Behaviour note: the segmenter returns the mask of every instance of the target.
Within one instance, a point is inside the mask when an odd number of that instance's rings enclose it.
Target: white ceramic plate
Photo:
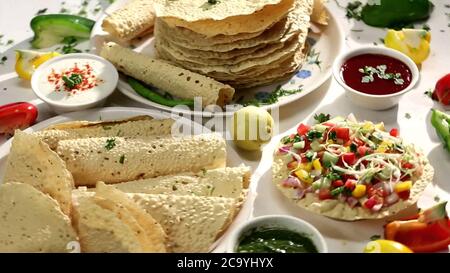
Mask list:
[[[279,107],[299,99],[305,96],[319,87],[330,78],[332,64],[334,60],[344,48],[344,34],[336,19],[330,11],[330,17],[329,26],[323,29],[322,35],[317,35],[310,32],[308,39],[312,47],[311,51],[307,60],[300,71],[289,80],[267,86],[253,88],[245,91],[245,94],[239,93],[235,96],[235,101],[247,101],[253,99],[263,98],[273,91],[281,84],[283,88],[288,90],[297,89],[301,86],[303,90],[298,93],[280,98],[278,102],[270,105],[264,105],[263,108],[268,109]],[[143,104],[167,111],[172,111],[187,114],[208,116],[212,115],[216,116],[231,115],[235,106],[225,112],[218,112],[214,113],[206,112],[175,109],[148,100],[139,95],[121,78],[119,80],[118,89],[124,94],[130,98]],[[105,41],[111,40],[108,34],[102,30],[101,24],[106,15],[102,15],[98,20],[93,29],[91,36],[91,46],[94,53],[98,50]],[[151,56],[155,56],[153,37],[149,36],[137,44],[133,44],[137,52],[142,52]],[[118,0],[106,10],[106,13],[110,13],[123,5],[128,0]]]
[[[90,110],[70,113],[54,117],[39,123],[24,131],[31,132],[41,130],[51,125],[76,120],[88,120],[92,121],[101,120],[117,120],[139,115],[147,115],[157,119],[168,118],[178,118],[162,111],[127,107],[111,107],[107,108],[95,109]],[[248,220],[251,216],[255,195],[255,191],[258,178],[256,174],[252,175],[248,197],[240,212],[237,216],[234,221],[222,237],[216,241],[213,247],[213,252],[224,252],[226,247],[226,239],[234,228],[240,223]],[[0,147],[0,184],[4,174],[4,170],[11,145],[11,138]],[[231,145],[227,145],[227,166],[239,166],[243,161]],[[178,117],[182,125],[191,130],[195,128],[196,132],[202,132],[206,133],[211,131],[204,127],[187,119]]]

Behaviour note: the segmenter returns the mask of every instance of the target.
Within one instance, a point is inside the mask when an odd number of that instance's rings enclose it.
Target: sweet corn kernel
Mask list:
[[[295,172],[295,173],[298,178],[305,183],[310,184],[313,182],[313,179],[310,174],[305,170],[301,169]]]
[[[383,122],[380,123],[376,124],[375,123],[375,128],[381,131],[385,131],[385,127]]]
[[[366,185],[361,184],[357,184],[355,187],[355,188],[352,192],[352,196],[356,198],[360,198],[364,196],[366,192]]]
[[[320,160],[321,159],[315,159],[312,164],[315,170],[322,172],[322,166]]]
[[[410,190],[412,187],[412,181],[403,181],[405,182],[400,182],[395,185],[394,189],[396,193],[398,193]]]

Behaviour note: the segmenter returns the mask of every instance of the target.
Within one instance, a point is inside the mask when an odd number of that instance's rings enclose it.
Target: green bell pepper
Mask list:
[[[427,19],[430,15],[434,6],[429,0],[380,0],[376,1],[372,1],[372,5],[370,2],[364,6],[361,12],[361,19],[368,25],[376,27],[385,27],[398,29],[418,21]]]
[[[128,84],[132,87],[134,91],[143,97],[147,98],[149,100],[162,105],[173,107],[179,105],[186,105],[191,108],[195,107],[194,106],[194,100],[190,99],[186,100],[178,100],[167,98],[152,90],[148,88],[136,79],[132,78],[129,77],[127,80]]]
[[[35,17],[31,20],[30,25],[34,33],[34,37],[31,43],[32,47],[37,48],[46,48],[62,42],[66,37],[73,37],[77,39],[85,39],[89,38],[92,29],[95,23],[95,21],[82,17],[73,15],[63,14],[49,14],[47,15],[40,15]]]
[[[443,142],[444,143],[444,147],[450,152],[450,115],[435,109],[432,109],[431,122],[432,126],[435,128],[438,135]]]

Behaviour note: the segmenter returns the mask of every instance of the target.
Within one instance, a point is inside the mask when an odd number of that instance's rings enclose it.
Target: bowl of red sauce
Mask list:
[[[420,76],[419,71],[416,65],[409,57],[402,53],[392,49],[382,47],[370,46],[358,48],[348,51],[337,58],[334,63],[333,68],[333,76],[346,91],[347,97],[355,104],[373,110],[382,110],[391,108],[397,105],[402,95],[413,89],[417,83]]]

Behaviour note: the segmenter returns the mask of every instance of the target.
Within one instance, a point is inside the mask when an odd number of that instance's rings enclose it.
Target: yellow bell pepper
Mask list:
[[[357,184],[352,192],[352,196],[356,198],[360,198],[364,196],[366,192],[366,185],[361,184]]]
[[[60,55],[59,53],[55,52],[41,52],[29,50],[16,50],[16,59],[15,70],[19,77],[26,80],[30,80],[32,75],[37,68],[43,63],[50,59]]]
[[[309,163],[301,163],[299,166],[299,168],[308,172],[310,172],[312,170],[312,166],[313,167],[311,162],[307,162]]]
[[[410,57],[416,64],[420,64],[426,60],[430,54],[430,47],[431,35],[428,31],[421,29],[404,29],[397,31],[389,29],[384,40],[386,48],[387,47],[394,49],[403,53]]]
[[[390,149],[392,147],[393,143],[391,141],[385,140],[378,146],[378,148],[374,151],[377,153],[384,153]]]
[[[315,159],[312,163],[313,166],[315,170],[322,172],[322,165],[320,161],[320,159]]]
[[[400,182],[395,185],[394,188],[395,192],[398,193],[410,190],[412,187],[412,181],[403,181],[405,182]]]
[[[298,178],[305,183],[310,184],[313,182],[313,179],[309,172],[308,172],[305,170],[301,169],[295,172],[295,173]]]

